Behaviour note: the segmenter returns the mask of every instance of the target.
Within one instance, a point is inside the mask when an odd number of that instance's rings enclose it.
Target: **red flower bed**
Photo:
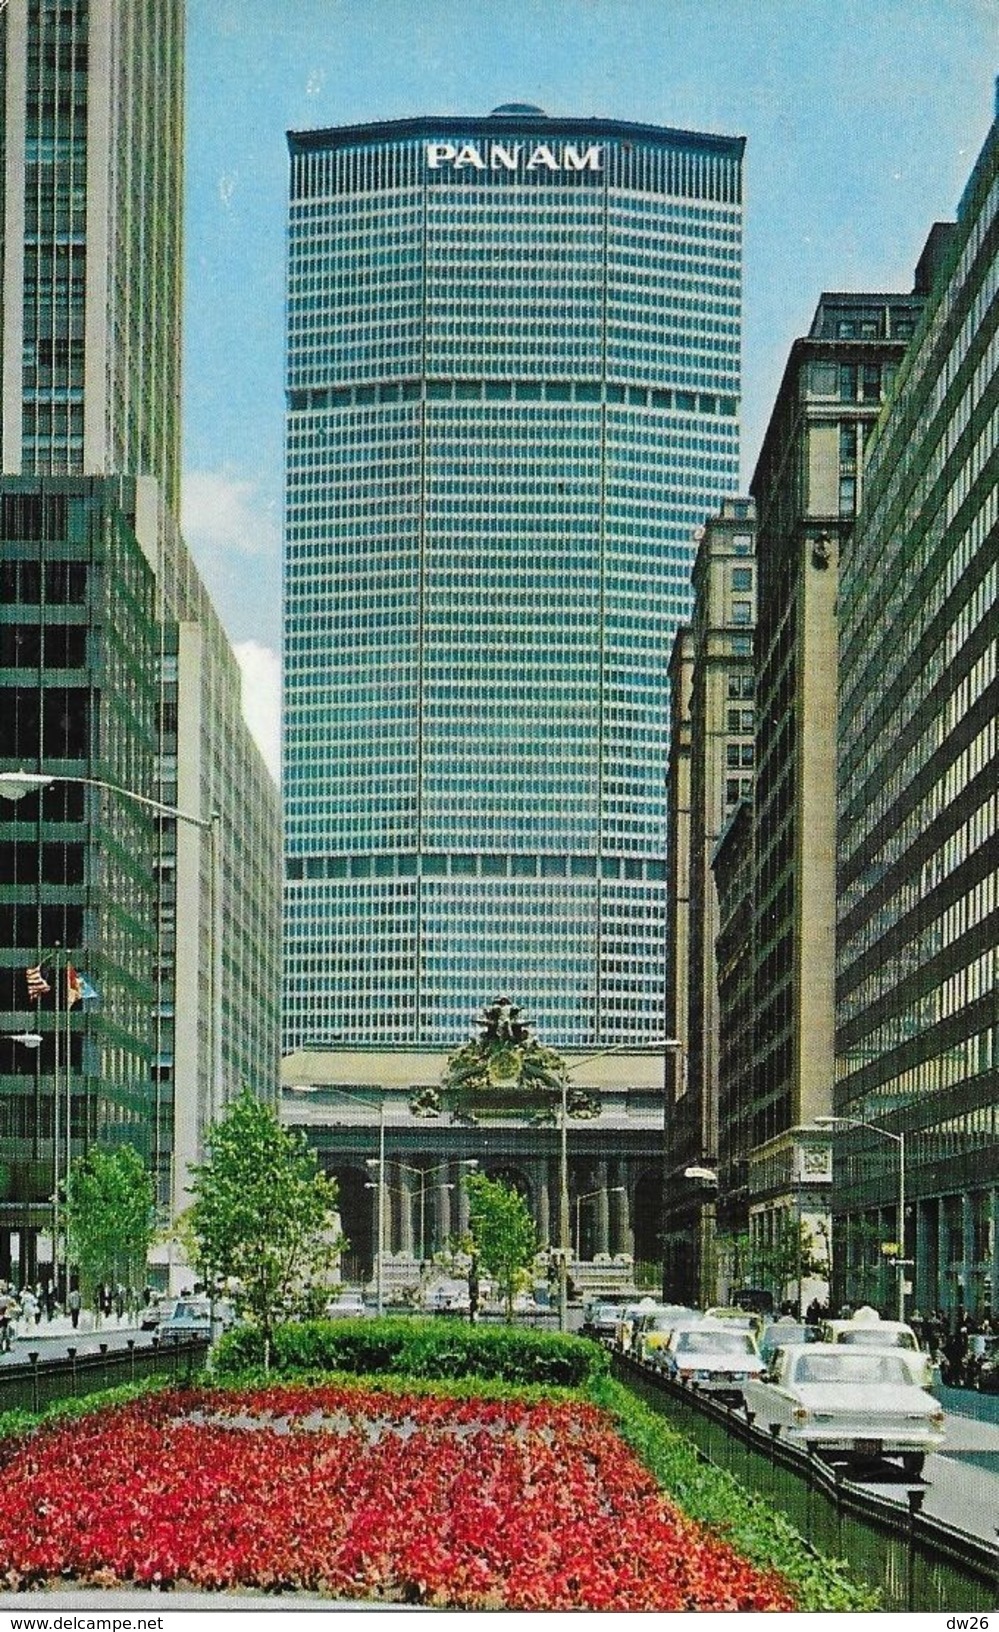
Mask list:
[[[759,1572],[676,1512],[597,1410],[583,1405],[538,1405],[407,1396],[335,1387],[273,1388],[240,1394],[198,1391],[153,1397],[41,1431],[13,1448],[0,1483],[0,1578],[9,1590],[59,1577],[106,1585],[118,1581],[167,1586],[182,1580],[211,1590],[240,1586],[430,1603],[468,1609],[781,1610],[795,1607],[784,1584]]]

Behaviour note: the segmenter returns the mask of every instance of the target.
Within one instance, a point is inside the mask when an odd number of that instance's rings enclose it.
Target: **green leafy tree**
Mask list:
[[[526,1202],[512,1186],[480,1174],[469,1174],[463,1181],[469,1196],[469,1224],[474,1250],[481,1268],[495,1280],[506,1305],[506,1320],[512,1321],[514,1296],[527,1284],[529,1271],[538,1249],[535,1226]]]
[[[105,1283],[139,1288],[145,1281],[148,1250],[154,1235],[154,1189],[151,1176],[140,1154],[130,1144],[111,1149],[96,1146],[73,1162],[66,1182],[64,1217],[69,1258],[78,1267],[84,1300],[91,1303],[95,1288]]]
[[[326,1294],[335,1260],[346,1244],[336,1230],[337,1185],[321,1173],[302,1133],[282,1128],[274,1111],[245,1087],[208,1135],[208,1161],[192,1169],[194,1201],[186,1217],[196,1262],[212,1285],[229,1279],[239,1284],[239,1302],[261,1328],[267,1360],[274,1326],[283,1318],[311,1313]]]

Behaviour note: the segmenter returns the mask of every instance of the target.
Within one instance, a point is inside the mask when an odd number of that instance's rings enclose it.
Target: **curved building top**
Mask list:
[[[721,135],[598,117],[555,117],[530,104],[507,103],[485,116],[423,115],[403,119],[289,132],[287,138],[291,152],[362,145],[417,137],[470,138],[495,136],[506,139],[519,128],[524,135],[627,142],[695,148],[742,159],[746,137]]]

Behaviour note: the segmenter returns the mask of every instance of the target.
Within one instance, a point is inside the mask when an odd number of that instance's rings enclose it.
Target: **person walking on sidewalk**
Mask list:
[[[82,1303],[81,1293],[78,1288],[74,1288],[68,1293],[67,1306],[74,1331],[78,1328]]]

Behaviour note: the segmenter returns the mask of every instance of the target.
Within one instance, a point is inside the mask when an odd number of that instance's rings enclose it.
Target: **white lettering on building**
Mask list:
[[[532,146],[520,142],[508,143],[496,141],[485,144],[436,142],[426,144],[425,159],[429,170],[475,171],[479,172],[487,170],[512,172],[545,170],[552,173],[564,173],[588,171],[599,174],[602,170],[602,147],[596,143],[583,147],[567,142],[559,148],[549,143],[537,143]]]

